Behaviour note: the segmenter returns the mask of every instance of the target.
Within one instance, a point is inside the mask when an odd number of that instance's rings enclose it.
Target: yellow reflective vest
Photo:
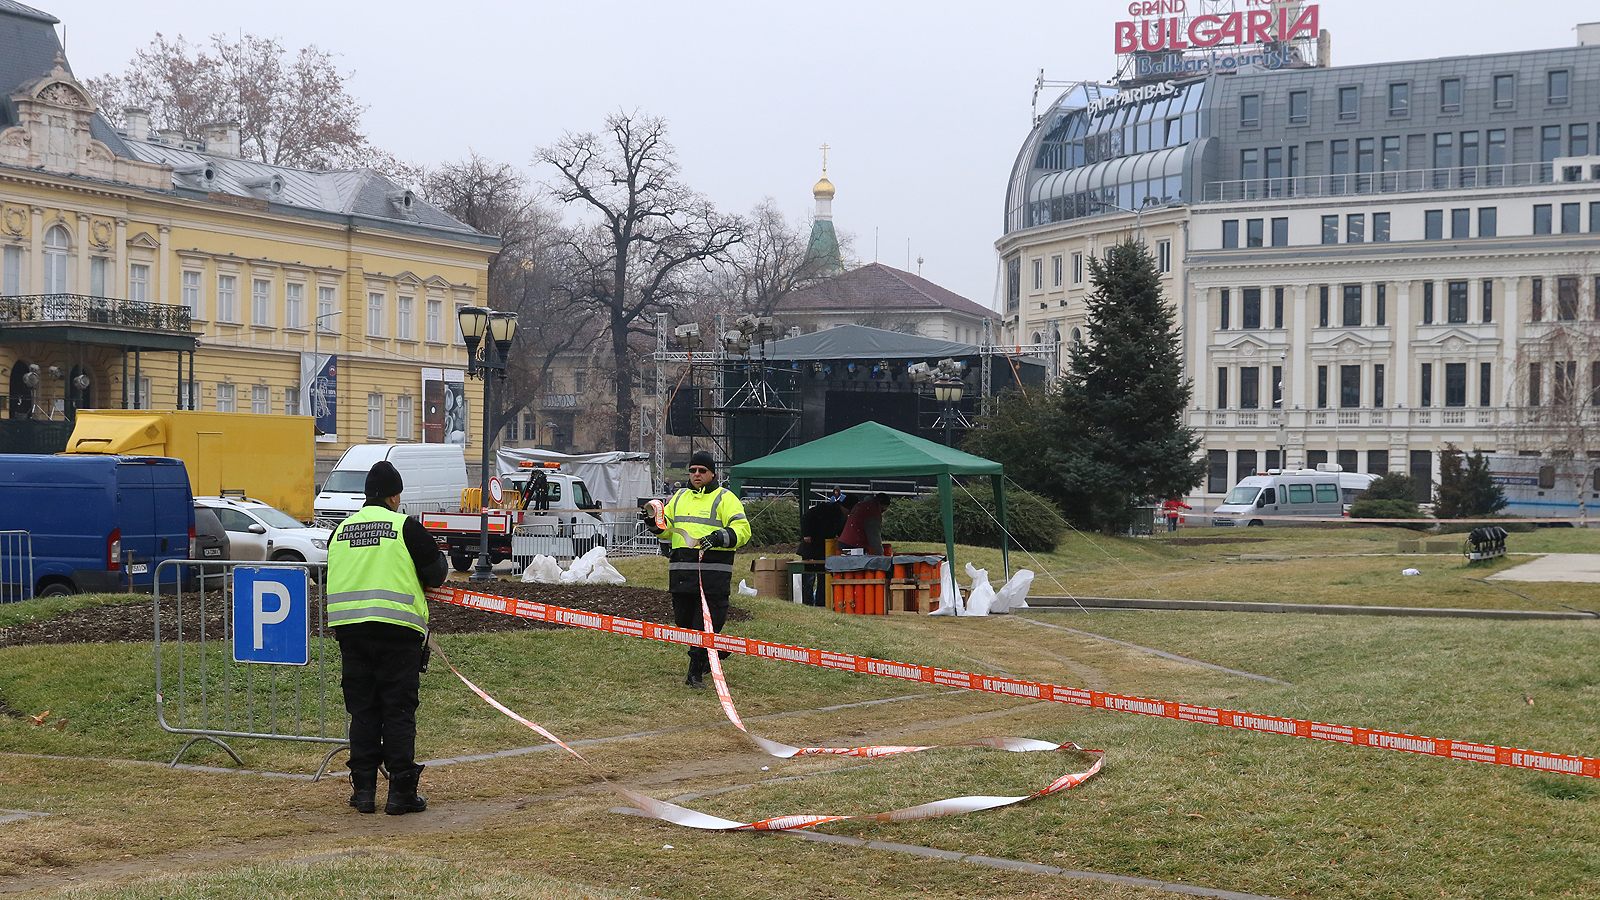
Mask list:
[[[368,505],[344,520],[335,530],[328,547],[328,624],[334,626],[376,621],[402,625],[426,634],[428,615],[426,599],[413,561],[404,541],[403,529],[407,516],[380,505]]]
[[[727,527],[736,534],[735,547],[745,545],[751,537],[750,525],[741,501],[730,491],[719,486],[708,486],[707,489],[683,489],[676,492],[666,505],[665,514],[672,549],[688,547],[687,535],[697,541],[712,532]]]

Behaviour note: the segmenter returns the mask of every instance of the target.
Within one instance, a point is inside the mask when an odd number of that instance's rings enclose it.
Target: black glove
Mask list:
[[[700,540],[702,546],[713,548],[733,548],[736,543],[736,535],[729,528],[724,528],[711,532]]]

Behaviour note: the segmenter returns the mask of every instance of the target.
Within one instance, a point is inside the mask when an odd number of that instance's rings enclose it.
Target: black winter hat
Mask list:
[[[689,460],[689,467],[702,466],[714,472],[716,468],[712,455],[708,451],[702,450],[694,453]]]
[[[365,480],[364,493],[369,498],[380,499],[398,495],[403,492],[403,480],[397,469],[388,460],[380,460],[370,468]]]

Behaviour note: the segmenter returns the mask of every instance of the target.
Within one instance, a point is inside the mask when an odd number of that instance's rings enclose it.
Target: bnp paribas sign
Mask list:
[[[1128,5],[1128,14],[1135,18],[1115,23],[1114,42],[1116,54],[1155,54],[1191,50],[1231,52],[1285,45],[1298,40],[1315,40],[1319,32],[1318,6],[1272,0],[1247,0],[1248,9],[1224,14],[1190,14],[1189,0],[1139,0]]]

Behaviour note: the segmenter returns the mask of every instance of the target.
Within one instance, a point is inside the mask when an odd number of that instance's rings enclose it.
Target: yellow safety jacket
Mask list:
[[[751,535],[750,525],[741,501],[730,491],[713,483],[701,489],[690,488],[678,490],[664,508],[667,528],[662,537],[670,536],[669,571],[669,590],[675,593],[691,593],[703,587],[708,595],[727,595],[730,590],[735,548],[748,542]],[[722,528],[729,528],[735,535],[735,546],[727,548],[691,548],[687,540],[691,537],[697,541]]]
[[[428,610],[421,583],[403,537],[406,516],[380,505],[369,505],[347,518],[336,528],[328,546],[328,624],[334,626],[376,621],[402,625],[426,634]]]

